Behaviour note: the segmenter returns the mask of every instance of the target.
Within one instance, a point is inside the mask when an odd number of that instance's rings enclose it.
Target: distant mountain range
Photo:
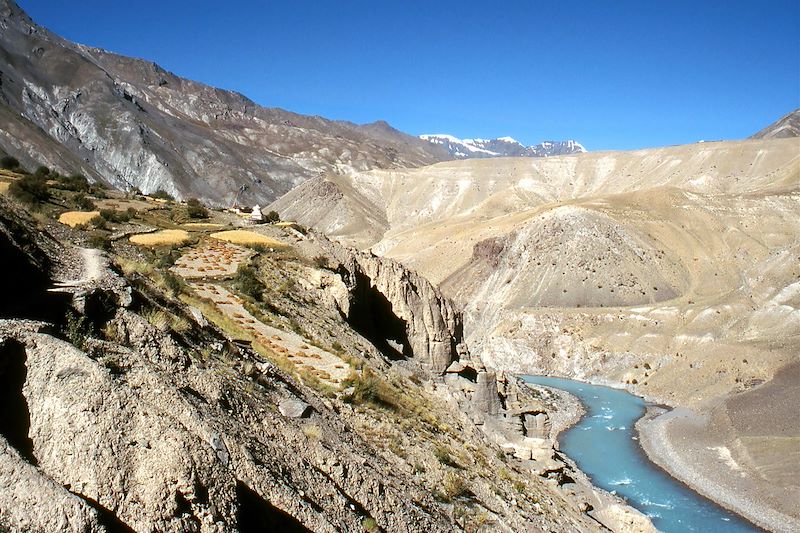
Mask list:
[[[544,157],[582,153],[587,151],[581,144],[573,140],[559,141],[547,141],[531,146],[527,146],[510,137],[502,137],[494,139],[459,139],[453,136],[445,134],[424,134],[420,138],[447,150],[452,157],[459,159],[495,157]]]

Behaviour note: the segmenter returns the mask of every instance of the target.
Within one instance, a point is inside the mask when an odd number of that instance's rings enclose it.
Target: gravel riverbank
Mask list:
[[[651,407],[646,415],[637,422],[636,427],[642,448],[650,460],[695,491],[742,516],[761,527],[771,531],[786,533],[800,531],[800,521],[776,509],[777,505],[771,505],[771,495],[763,492],[751,479],[754,473],[737,463],[730,453],[730,448],[736,444],[728,441],[725,436],[710,430],[710,416],[699,415],[688,409],[680,408],[669,410],[659,407]]]

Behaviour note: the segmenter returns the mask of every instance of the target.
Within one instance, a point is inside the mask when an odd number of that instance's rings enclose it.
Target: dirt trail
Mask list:
[[[96,280],[102,278],[102,273],[105,267],[105,262],[100,250],[92,248],[81,248],[80,250],[84,265],[83,275],[81,279],[81,283],[88,283]]]

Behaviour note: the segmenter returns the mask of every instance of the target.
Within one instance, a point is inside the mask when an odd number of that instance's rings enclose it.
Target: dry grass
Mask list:
[[[260,245],[275,248],[285,248],[287,245],[277,240],[255,232],[243,230],[230,230],[211,234],[210,237],[222,240],[236,244],[249,245]]]
[[[6,193],[8,191],[10,184],[11,183],[5,182],[0,182],[0,194]]]
[[[188,232],[184,230],[162,230],[154,233],[133,235],[129,239],[132,243],[145,246],[156,246],[180,244],[190,239]]]
[[[166,331],[170,325],[170,315],[163,310],[150,308],[144,311],[141,315],[152,325],[162,331]]]
[[[322,435],[322,431],[318,425],[311,423],[307,423],[302,426],[302,430],[305,435],[309,438],[315,440],[319,440]]]
[[[446,502],[450,502],[454,499],[464,497],[470,494],[470,491],[463,479],[459,476],[452,473],[448,473],[442,482],[440,491],[436,495],[437,499]]]
[[[68,211],[60,215],[58,219],[60,223],[73,227],[80,225],[88,224],[91,220],[100,215],[99,211]]]
[[[214,223],[185,223],[182,227],[192,230],[202,231],[203,230],[211,230],[220,229],[226,226],[224,224]]]
[[[154,266],[150,263],[125,259],[120,257],[116,261],[126,276],[130,276],[134,274],[141,274],[147,276],[151,276],[154,271]]]

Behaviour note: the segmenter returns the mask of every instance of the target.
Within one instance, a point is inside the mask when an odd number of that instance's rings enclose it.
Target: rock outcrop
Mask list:
[[[465,358],[450,365],[443,378],[447,393],[491,441],[495,442],[504,452],[518,460],[523,467],[571,496],[577,509],[596,520],[596,526],[627,533],[653,533],[657,531],[647,516],[626,504],[620,497],[593,487],[590,480],[579,470],[573,461],[559,452],[557,438],[559,432],[576,422],[583,412],[580,402],[566,392],[545,387],[529,387],[518,378],[486,368],[481,362]]]
[[[749,138],[754,139],[790,138],[800,136],[800,109],[796,109],[753,135]]]
[[[349,304],[342,310],[351,325],[375,344],[377,348],[391,359],[410,359],[427,367],[431,372],[440,374],[467,349],[463,341],[463,328],[461,315],[439,291],[425,279],[392,260],[353,250],[319,237],[320,246],[339,262],[336,271],[349,291]]]
[[[100,530],[105,525],[103,512],[136,531],[222,531],[247,530],[248,515],[287,530],[333,531],[359,528],[361,520],[369,514],[392,529],[439,529],[445,517],[432,517],[413,507],[405,492],[392,488],[392,473],[378,462],[362,462],[357,441],[329,437],[343,429],[329,409],[308,397],[304,399],[314,407],[310,421],[325,430],[318,441],[310,441],[296,424],[282,422],[283,414],[263,409],[249,400],[235,381],[220,378],[217,370],[172,364],[164,372],[165,359],[153,361],[139,349],[113,352],[96,345],[93,356],[47,334],[22,332],[9,320],[0,324],[0,335],[6,343],[20,343],[24,348],[26,375],[20,391],[30,418],[27,432],[32,443],[32,466],[10,468],[21,461],[13,451],[5,450],[0,486],[15,486],[22,479],[36,489],[34,493],[5,495],[8,525],[44,531],[50,524],[66,530]],[[295,386],[274,373],[261,378],[275,405],[302,402]],[[57,496],[35,505],[33,501],[48,490]],[[42,509],[41,517],[21,510],[26,501],[28,506]],[[35,473],[42,472],[56,483],[48,483]],[[414,497],[422,501],[431,497],[418,492]],[[150,344],[146,337],[140,337],[142,345]],[[386,509],[381,517],[375,506]]]

